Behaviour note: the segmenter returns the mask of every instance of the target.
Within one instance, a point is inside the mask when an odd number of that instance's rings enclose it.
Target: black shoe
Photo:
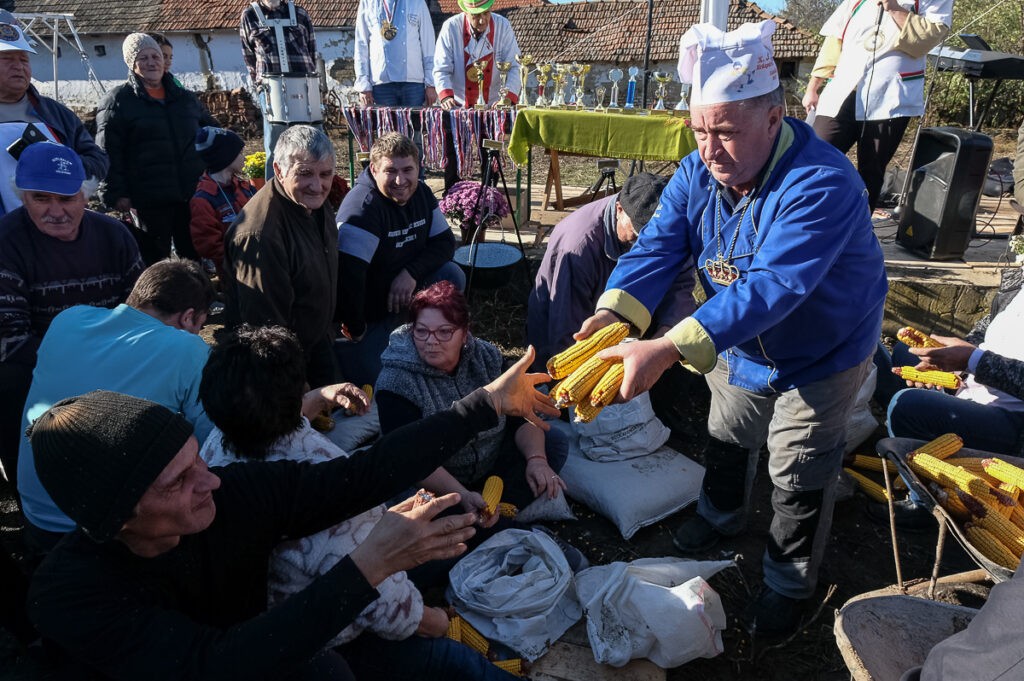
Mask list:
[[[930,529],[936,525],[932,514],[925,506],[915,503],[909,499],[904,499],[893,503],[896,528],[904,530],[921,532]],[[889,526],[889,508],[887,503],[869,503],[866,507],[867,514],[872,521]]]
[[[703,553],[712,548],[722,539],[723,535],[699,515],[686,521],[673,533],[672,540],[674,545],[684,556]]]
[[[562,551],[571,570],[575,573],[590,567],[589,561],[581,551],[556,535],[553,531],[546,527],[541,525],[533,525],[532,530],[542,532],[551,537]]]
[[[795,599],[782,595],[766,586],[746,609],[741,616],[741,623],[750,635],[762,640],[783,639],[791,635],[799,629],[806,600]]]

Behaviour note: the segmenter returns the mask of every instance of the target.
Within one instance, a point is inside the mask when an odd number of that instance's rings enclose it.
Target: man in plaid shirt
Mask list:
[[[267,119],[266,92],[260,89],[266,75],[316,75],[316,44],[313,24],[307,12],[302,8],[286,0],[259,0],[248,5],[241,14],[240,33],[243,56],[252,84],[259,93],[259,102],[264,115],[264,141],[267,157],[265,177],[269,180],[273,174],[273,149],[279,136],[288,126],[282,123],[270,123]],[[284,36],[284,49],[288,63],[283,63],[278,42],[279,33]],[[274,27],[279,21],[281,28],[280,32]]]

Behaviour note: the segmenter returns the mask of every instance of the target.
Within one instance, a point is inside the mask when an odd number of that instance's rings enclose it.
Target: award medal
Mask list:
[[[380,31],[383,38],[388,41],[393,40],[398,35],[398,30],[393,21],[395,10],[397,6],[397,0],[395,0],[395,4],[390,7],[388,5],[387,0],[383,0],[385,18],[381,25]]]
[[[862,43],[866,51],[873,53],[883,48],[886,42],[886,36],[884,31],[881,26],[875,26],[864,34]]]

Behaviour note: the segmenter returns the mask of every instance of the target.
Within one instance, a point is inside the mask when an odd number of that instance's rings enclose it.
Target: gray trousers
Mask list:
[[[728,383],[728,366],[722,359],[706,379],[712,394],[708,430],[713,439],[749,450],[741,507],[727,510],[717,509],[708,496],[706,483],[698,500],[697,513],[723,534],[735,535],[745,528],[760,447],[767,442],[769,453],[769,472],[773,483],[771,537],[763,559],[764,581],[772,589],[791,598],[808,598],[813,594],[831,523],[836,481],[841,467],[847,424],[857,391],[867,375],[872,358],[868,357],[856,366],[813,383],[777,394],[760,395]],[[706,456],[715,457],[719,451],[713,440]]]

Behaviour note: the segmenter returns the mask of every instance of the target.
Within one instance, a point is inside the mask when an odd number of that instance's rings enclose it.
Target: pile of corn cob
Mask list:
[[[619,344],[629,333],[629,324],[616,322],[601,329],[549,359],[547,363],[548,374],[559,382],[551,389],[550,394],[559,408],[575,406],[575,421],[580,422],[591,422],[603,408],[612,402],[618,391],[623,379],[623,366],[621,361],[609,361],[600,359],[595,355],[603,349]]]
[[[953,457],[962,447],[962,438],[950,432],[906,455],[910,468],[922,479],[928,481],[931,492],[939,503],[960,526],[973,546],[990,560],[1011,570],[1016,569],[1024,549],[1024,511],[1019,504],[1021,490],[1024,486],[1024,470],[996,458]],[[882,502],[887,500],[885,489],[872,480],[850,469],[846,469],[869,497]],[[882,459],[874,459],[870,466],[880,472]],[[885,462],[891,473],[896,472],[891,463]],[[869,461],[868,456],[855,459]]]
[[[497,660],[490,655],[490,645],[486,638],[467,621],[456,614],[450,619],[446,637],[465,644],[485,656],[496,666],[516,676],[522,676],[523,671],[521,658]]]

